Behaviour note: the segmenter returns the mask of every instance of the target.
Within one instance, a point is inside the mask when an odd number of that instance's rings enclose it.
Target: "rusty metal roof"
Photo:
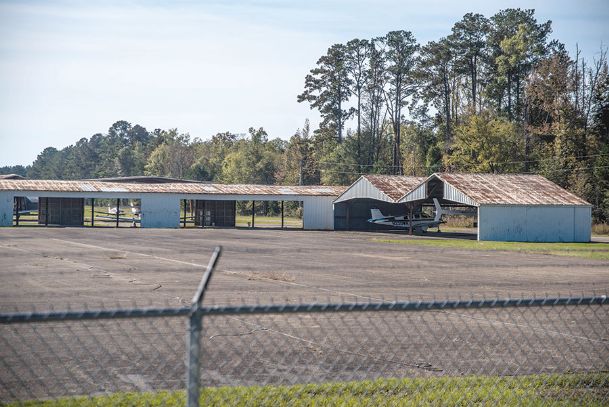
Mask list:
[[[161,193],[194,194],[235,195],[289,195],[312,196],[338,196],[347,188],[343,186],[281,186],[277,185],[217,184],[182,183],[155,183],[157,184],[112,182],[81,180],[68,181],[62,180],[0,180],[0,191],[68,192],[113,192],[136,193]]]
[[[520,174],[468,174],[438,173],[434,175],[451,185],[472,199],[479,205],[490,205],[494,204],[501,205],[590,205],[589,203],[540,175]]]
[[[423,182],[425,177],[406,176],[388,175],[363,175],[363,178],[367,179],[373,186],[384,193],[392,199],[396,201]]]
[[[17,174],[0,174],[0,179],[24,179],[26,178],[22,176]]]

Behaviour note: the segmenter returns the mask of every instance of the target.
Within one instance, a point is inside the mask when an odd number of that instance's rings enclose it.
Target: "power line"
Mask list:
[[[337,165],[355,167],[363,167],[384,168],[388,168],[392,169],[402,167],[397,165],[387,164],[377,165],[379,164],[363,164],[351,163],[331,162],[326,161],[318,163],[321,165]],[[558,154],[553,156],[535,160],[508,161],[502,162],[491,162],[495,165],[508,164],[513,164],[522,163],[520,164],[549,161],[552,161],[558,158],[564,158]],[[600,157],[609,156],[609,153],[604,153],[600,154],[594,154],[586,155],[578,157],[573,157],[578,159],[596,157]],[[473,166],[476,164],[471,164],[469,165]]]
[[[572,169],[566,168],[553,169],[544,171],[534,171],[511,173],[514,174],[537,174],[542,175],[543,172],[549,173],[556,172],[568,172],[583,171],[599,169],[604,169],[609,168],[609,165],[605,166],[580,167]],[[368,175],[368,172],[348,171],[337,170],[329,169],[319,169],[319,171],[339,174],[362,175]],[[377,174],[380,175],[395,175],[393,174]],[[500,174],[511,174],[507,172],[505,172]]]

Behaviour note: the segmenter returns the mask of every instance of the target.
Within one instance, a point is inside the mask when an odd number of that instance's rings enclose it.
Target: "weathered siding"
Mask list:
[[[84,218],[84,198],[55,198],[39,197],[40,207],[38,211],[38,223],[43,224],[69,226],[82,226]]]
[[[379,200],[379,201],[394,202],[394,200],[384,193],[375,187],[369,180],[364,177],[362,177],[346,190],[340,197],[335,200],[336,203],[345,201],[353,199],[358,199],[365,198]]]
[[[324,197],[318,196],[316,197],[302,197],[303,207],[303,228],[310,230],[334,230],[334,224],[333,203],[334,197]]]
[[[586,242],[590,240],[591,213],[588,207],[565,206],[555,206],[481,205],[479,209],[478,230],[478,240],[538,242]]]
[[[408,202],[420,200],[423,200],[427,198],[427,183],[425,182],[404,196],[399,202]]]
[[[477,206],[476,202],[465,194],[448,183],[444,182],[443,185],[444,193],[443,198],[450,201],[472,206]]]
[[[13,222],[14,195],[14,193],[9,191],[5,192],[0,191],[0,226],[12,226]]]
[[[574,207],[574,216],[575,220],[574,227],[574,242],[586,242],[590,241],[591,237],[592,229],[592,207]]]
[[[141,228],[178,228],[180,219],[180,201],[177,196],[169,194],[147,194],[141,197]]]

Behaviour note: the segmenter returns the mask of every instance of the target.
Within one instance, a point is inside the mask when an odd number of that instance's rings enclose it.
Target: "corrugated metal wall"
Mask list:
[[[444,189],[444,199],[472,206],[476,206],[476,202],[475,202],[459,190],[455,188],[451,185],[443,181]]]
[[[579,242],[587,242],[591,240],[592,226],[592,207],[575,207],[574,222],[574,241]]]
[[[589,242],[591,237],[591,211],[589,207],[571,206],[521,206],[513,205],[505,206],[485,205],[479,207],[478,230],[478,240],[538,242]]]
[[[40,207],[38,213],[38,223],[41,224],[58,225],[69,226],[83,226],[84,206],[84,198],[55,198],[39,197]],[[47,206],[49,213],[46,213]]]
[[[178,228],[180,219],[180,201],[178,196],[171,194],[144,194],[141,198],[141,227],[146,228]]]
[[[13,222],[14,195],[15,192],[9,191],[7,192],[0,192],[0,226],[12,226]]]
[[[427,183],[424,183],[409,193],[404,197],[399,201],[401,202],[408,202],[420,200],[423,200],[427,198]]]
[[[374,186],[365,178],[360,178],[355,184],[350,187],[347,191],[337,199],[336,199],[335,203],[342,202],[352,199],[361,199],[366,198],[389,202],[393,202],[393,200]]]
[[[302,196],[303,208],[303,228],[311,230],[334,230],[334,221],[333,202],[336,197],[326,196]]]

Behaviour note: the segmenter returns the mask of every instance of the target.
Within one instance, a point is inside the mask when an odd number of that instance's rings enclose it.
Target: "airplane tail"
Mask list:
[[[373,221],[377,219],[381,219],[385,217],[379,209],[375,208],[371,209],[371,219],[369,220]]]
[[[440,204],[437,198],[433,198],[433,200],[435,207],[435,215],[434,220],[435,222],[439,222],[441,219],[442,213],[442,209]]]

